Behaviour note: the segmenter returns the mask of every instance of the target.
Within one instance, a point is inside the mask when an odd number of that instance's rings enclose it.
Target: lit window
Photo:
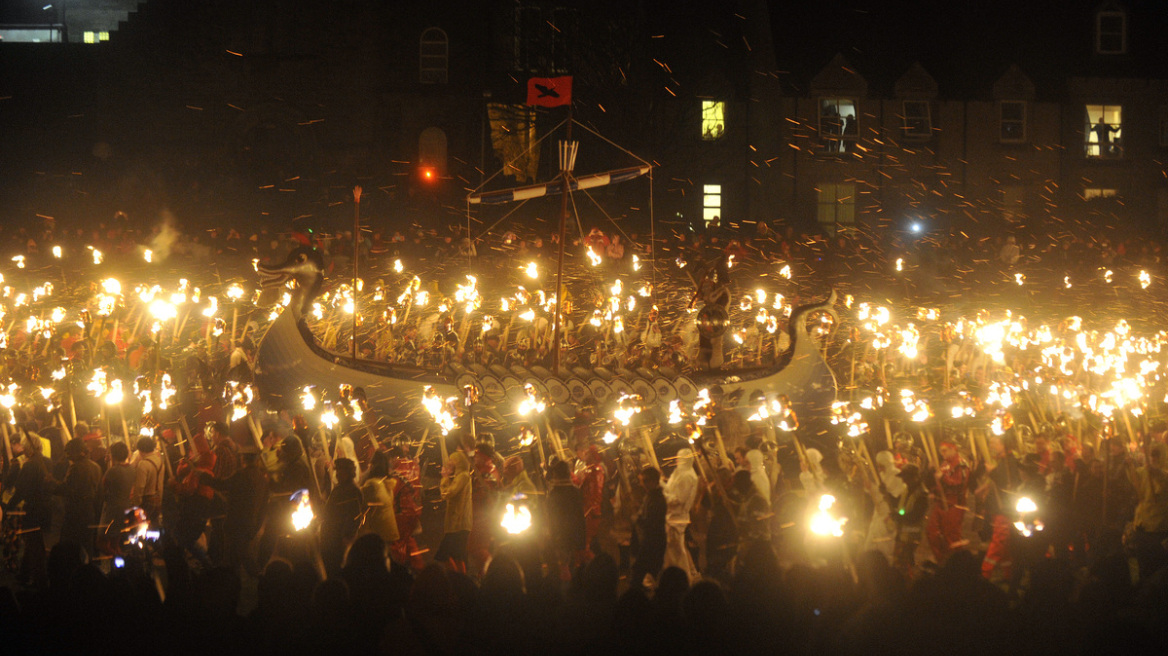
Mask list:
[[[92,31],[85,31],[83,37],[84,43],[89,44],[93,44],[97,42],[97,33]]]
[[[108,31],[103,31],[98,33],[98,42],[104,42],[109,41],[110,35]]]
[[[716,101],[702,100],[702,140],[717,140],[723,135],[725,127],[724,114],[724,102],[720,101]]]
[[[851,152],[853,148],[852,144],[858,137],[858,129],[855,102],[849,99],[829,98],[821,98],[819,105],[819,134],[824,152]]]
[[[1026,138],[1026,101],[1002,101],[999,106],[1000,112],[1000,142],[1005,143],[1023,143]]]
[[[720,218],[722,202],[721,189],[721,185],[717,184],[708,184],[703,186],[703,219],[706,224],[716,218]]]
[[[1122,121],[1122,107],[1117,105],[1087,105],[1085,113],[1085,127],[1084,131],[1086,156],[1089,158],[1114,159],[1123,157]]]
[[[448,63],[449,47],[447,35],[444,31],[438,28],[429,28],[423,32],[420,41],[420,76],[419,81],[424,84],[446,84],[448,79]]]
[[[906,100],[903,104],[904,134],[907,139],[924,140],[932,137],[930,104],[926,101],[912,100]]]
[[[818,188],[818,223],[829,232],[834,232],[839,229],[854,226],[855,222],[855,184],[821,184]]]
[[[1096,14],[1096,53],[1104,55],[1121,55],[1126,53],[1126,38],[1127,34],[1125,13],[1121,11],[1102,11]]]
[[[1101,199],[1113,199],[1117,197],[1117,189],[1097,188],[1085,188],[1083,195],[1083,199],[1087,201]]]

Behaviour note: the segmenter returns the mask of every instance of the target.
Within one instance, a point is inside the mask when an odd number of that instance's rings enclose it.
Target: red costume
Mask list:
[[[417,461],[407,458],[396,458],[393,462],[392,476],[398,479],[398,484],[394,492],[395,511],[400,539],[389,546],[395,561],[408,564],[412,569],[419,571],[425,566],[414,536],[420,525],[420,518],[422,510],[419,497],[420,483],[420,470]]]
[[[606,472],[602,457],[596,445],[590,445],[584,457],[585,466],[573,475],[573,481],[581,490],[583,501],[585,521],[586,549],[591,549],[592,542],[599,530],[601,520],[604,485],[606,480]]]
[[[982,566],[982,577],[989,580],[994,577],[995,571],[1005,580],[1010,580],[1012,576],[1012,558],[1009,543],[1013,528],[1011,520],[1006,516],[1007,509],[1003,498],[1004,494],[1013,491],[1018,483],[1017,464],[1012,456],[1006,455],[999,460],[996,467],[989,472],[987,484],[983,488],[979,488],[979,495],[985,495],[981,498],[984,518],[992,524],[992,534]]]
[[[935,558],[939,563],[944,561],[952,551],[954,546],[962,541],[962,529],[970,471],[967,465],[962,461],[954,445],[948,444],[954,454],[942,462],[938,471],[937,487],[926,529],[927,538]]]

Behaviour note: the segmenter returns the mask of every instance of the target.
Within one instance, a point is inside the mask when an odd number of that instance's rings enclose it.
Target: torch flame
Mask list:
[[[501,526],[511,535],[517,535],[522,533],[530,528],[532,524],[532,515],[529,509],[524,505],[517,506],[513,503],[507,503],[501,522]]]
[[[295,531],[301,531],[307,528],[312,522],[314,518],[314,514],[309,499],[309,495],[307,489],[303,489],[292,495],[292,500],[297,504],[291,515],[292,524]]]

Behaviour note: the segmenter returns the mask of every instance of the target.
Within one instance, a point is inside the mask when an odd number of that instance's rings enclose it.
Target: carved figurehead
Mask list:
[[[262,288],[266,290],[282,287],[290,280],[295,281],[296,285],[292,292],[292,301],[289,306],[298,322],[308,312],[314,299],[320,294],[324,281],[324,264],[323,257],[317,249],[302,245],[290,252],[288,257],[282,264],[276,265],[260,264],[258,268]]]

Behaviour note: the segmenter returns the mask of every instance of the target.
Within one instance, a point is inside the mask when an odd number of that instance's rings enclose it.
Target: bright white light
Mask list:
[[[1017,502],[1016,507],[1016,511],[1020,513],[1032,513],[1037,511],[1037,506],[1034,501],[1027,497],[1022,497]]]
[[[511,503],[507,503],[501,522],[501,526],[511,535],[517,535],[529,529],[532,524],[532,515],[529,509],[525,506],[516,506]]]
[[[911,231],[914,233],[920,233],[923,229],[922,225],[918,222],[914,222],[910,227]]]
[[[818,503],[818,511],[812,514],[809,528],[814,533],[822,536],[843,537],[843,525],[847,522],[847,518],[834,518],[827,512],[835,504],[835,498],[830,495],[822,495]]]
[[[300,531],[308,527],[314,519],[314,514],[311,507],[307,490],[302,490],[293,495],[299,497],[298,503],[296,508],[292,513],[291,518],[294,530]]]

